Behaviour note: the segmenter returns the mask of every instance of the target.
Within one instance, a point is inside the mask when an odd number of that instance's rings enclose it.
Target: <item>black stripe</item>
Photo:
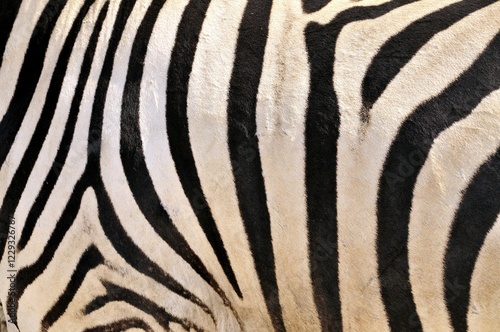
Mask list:
[[[215,321],[214,316],[210,309],[195,295],[188,291],[171,276],[165,272],[153,261],[135,244],[121,224],[115,211],[111,201],[104,187],[104,184],[94,184],[98,201],[99,217],[102,229],[115,249],[126,261],[129,264],[138,271],[156,281],[177,294],[197,305]]]
[[[200,32],[210,1],[206,0],[193,0],[188,3],[178,27],[175,45],[172,51],[170,65],[168,70],[166,112],[167,132],[171,154],[182,186],[198,219],[199,223],[212,247],[231,285],[241,299],[242,295],[222,240],[205,197],[202,190],[190,144],[187,113],[187,99],[189,80]]]
[[[104,263],[104,258],[97,248],[93,244],[90,247],[86,249],[76,267],[66,288],[63,293],[42,320],[42,329],[49,329],[64,313],[80,287],[84,279],[89,271]]]
[[[43,67],[44,59],[47,49],[50,37],[59,16],[67,0],[50,0],[41,15],[32,34],[24,59],[22,67],[18,78],[15,91],[8,108],[0,123],[0,167],[5,161],[5,159],[12,145],[26,113],[36,88]]]
[[[258,88],[262,72],[264,54],[268,35],[268,27],[272,1],[248,0],[239,29],[234,65],[230,82],[227,111],[228,123],[228,142],[239,207],[265,301],[275,331],[285,331],[277,284],[271,234],[270,222],[264,181],[256,132],[256,109]]]
[[[114,57],[128,19],[135,4],[135,0],[124,0],[120,5],[109,42],[102,69],[97,86],[90,123],[90,132],[88,140],[88,163],[81,181],[87,185],[91,185],[94,189],[97,197],[100,223],[106,235],[119,254],[134,268],[199,306],[213,318],[213,315],[207,306],[198,298],[187,290],[146,256],[143,252],[132,240],[128,235],[118,219],[111,201],[105,189],[101,174],[100,159],[104,107],[106,103],[107,92],[114,65]],[[78,209],[73,206],[72,211]]]
[[[139,28],[133,44],[122,101],[120,155],[129,186],[141,211],[157,233],[167,243],[219,294],[226,305],[230,307],[236,316],[236,312],[232,307],[229,300],[213,277],[208,271],[200,259],[192,250],[182,235],[175,226],[167,212],[163,207],[161,201],[156,192],[146,164],[142,145],[140,127],[140,87],[142,79],[147,48],[152,31],[158,15],[166,0],[155,0],[148,9]],[[227,267],[231,265],[222,265]]]
[[[103,307],[110,302],[124,302],[129,304],[144,312],[154,318],[165,330],[169,330],[169,323],[172,322],[177,323],[187,330],[193,329],[196,331],[203,331],[197,325],[189,321],[174,316],[165,310],[165,308],[159,306],[154,302],[131,290],[120,286],[108,281],[102,281],[103,284],[106,290],[106,295],[97,297],[85,307],[84,314],[87,315]]]
[[[107,1],[100,12],[86,50],[82,64],[77,84],[70,108],[69,114],[59,148],[49,174],[47,175],[40,191],[34,203],[29,212],[18,243],[18,249],[22,250],[30,239],[38,218],[42,212],[59,177],[60,173],[68,155],[73,138],[75,127],[79,112],[80,105],[83,97],[84,90],[86,86],[95,52],[98,39],[109,5]]]
[[[86,0],[73,23],[59,55],[57,61],[48,90],[40,117],[28,146],[9,186],[6,193],[0,209],[0,220],[10,220],[9,217],[13,215],[16,209],[34,165],[37,159],[50,127],[55,111],[71,54],[83,20],[94,0]],[[5,240],[5,230],[1,229],[0,248],[4,248]],[[7,115],[15,109],[9,108]],[[10,104],[15,103],[15,96]],[[21,114],[23,109],[17,109]],[[3,142],[5,137],[1,137]],[[6,225],[2,222],[1,226]],[[9,145],[7,136],[7,145]]]
[[[186,290],[143,253],[130,238],[120,223],[101,179],[100,158],[100,149],[102,133],[103,113],[106,97],[114,62],[114,57],[126,23],[134,5],[135,0],[126,0],[121,3],[109,42],[101,74],[99,78],[91,117],[87,151],[88,161],[86,168],[81,178],[77,183],[69,200],[40,258],[33,264],[20,270],[17,277],[17,287],[18,299],[22,296],[27,286],[33,282],[45,269],[52,258],[58,246],[73,223],[80,208],[83,194],[90,185],[94,188],[98,204],[100,224],[106,235],[119,254],[134,268],[199,306],[213,318],[213,315],[207,306],[201,302],[198,298]]]
[[[311,13],[319,10],[329,3],[331,1],[329,0],[302,0],[302,3],[303,11],[307,13]]]
[[[131,318],[127,319],[120,320],[106,325],[100,325],[95,327],[89,328],[84,330],[84,332],[116,332],[127,331],[130,329],[138,329],[143,330],[146,332],[155,332],[147,323],[142,320],[138,318]]]
[[[17,282],[16,287],[18,299],[20,299],[29,285],[44,272],[50,262],[53,258],[56,251],[59,245],[62,241],[66,233],[73,224],[79,211],[82,197],[86,187],[80,180],[76,185],[60,218],[57,222],[55,229],[46,244],[42,253],[36,262],[19,270],[16,281]]]
[[[14,24],[16,18],[21,4],[23,0],[6,0],[4,1],[0,1],[0,68],[2,66],[5,48]]]
[[[470,183],[463,196],[459,207],[455,215],[454,222],[450,234],[445,259],[445,297],[454,330],[458,332],[467,331],[467,317],[469,306],[472,274],[481,248],[489,231],[493,226],[500,212],[500,148],[480,168]]]
[[[363,107],[361,111],[361,120],[366,123],[369,122],[369,111],[372,106],[381,95],[388,85],[406,64],[410,61],[420,48],[439,32],[448,28],[453,24],[470,14],[497,1],[495,0],[464,0],[460,2],[452,4],[442,9],[425,16],[411,24],[401,32],[389,39],[381,48],[370,64],[362,83],[362,89]]]
[[[310,23],[305,30],[305,36],[310,66],[310,88],[306,118],[305,140],[306,154],[306,185],[307,199],[309,252],[312,284],[319,317],[324,331],[342,331],[341,307],[339,291],[337,231],[336,182],[336,172],[337,142],[339,134],[340,119],[338,102],[333,83],[336,42],[343,27],[350,23],[383,15],[388,12],[412,1],[392,1],[383,5],[367,7],[355,7],[338,14],[333,21],[323,26],[316,23]]]
[[[381,285],[382,297],[387,309],[390,326],[394,331],[410,331],[421,330],[421,324],[415,308],[409,281],[408,254],[407,246],[409,217],[411,209],[411,204],[415,182],[432,145],[433,140],[444,130],[456,122],[466,117],[486,95],[500,87],[500,33],[491,42],[470,68],[440,94],[421,105],[403,123],[389,151],[380,180],[377,205],[378,231],[377,245],[379,274]]]

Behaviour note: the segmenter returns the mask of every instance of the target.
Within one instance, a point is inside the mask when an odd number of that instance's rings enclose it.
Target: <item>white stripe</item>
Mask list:
[[[57,104],[52,121],[37,159],[32,169],[27,183],[20,200],[15,214],[16,219],[20,221],[19,226],[23,225],[28,213],[36,198],[48,174],[61,171],[60,167],[52,169],[52,165],[54,161],[58,149],[66,147],[59,147],[65,129],[69,114],[71,104],[75,91],[83,59],[89,40],[94,28],[94,24],[83,24],[76,40],[74,48],[70,58]],[[84,19],[94,23],[104,2],[104,1],[99,1],[90,8],[88,15]],[[85,155],[80,156],[85,159]]]
[[[200,226],[180,183],[170,151],[166,129],[165,112],[166,101],[165,96],[168,68],[171,52],[175,42],[176,30],[180,20],[187,1],[179,3],[167,2],[160,13],[152,34],[145,63],[141,94],[141,104],[140,119],[145,158],[155,189],[172,220],[191,247],[220,285],[227,295],[231,298],[230,286],[225,279],[224,274],[210,245]],[[222,316],[231,316],[220,303],[212,309],[218,312]],[[230,318],[227,324],[236,324]],[[236,329],[230,325],[229,328]]]
[[[500,324],[500,289],[498,286],[500,283],[500,271],[498,262],[500,255],[500,214],[493,227],[489,232],[482,247],[477,260],[472,277],[471,284],[470,303],[468,315],[468,327],[471,332],[482,332],[489,331],[493,332],[497,331]]]
[[[105,54],[112,29],[111,28],[116,14],[117,6],[110,5],[97,46],[87,86],[85,88],[79,115],[75,128],[74,138],[71,144],[67,159],[44,210],[40,216],[31,238],[24,250],[31,254],[19,256],[19,262],[21,266],[32,264],[37,259],[43,248],[48,241],[55,227],[55,220],[58,220],[61,214],[64,209],[76,183],[79,179],[83,172],[85,167],[87,154],[87,144],[90,119],[95,92],[98,79],[103,63]]]
[[[288,331],[320,331],[321,327],[317,315],[309,271],[307,217],[305,185],[305,153],[304,146],[305,116],[309,86],[309,69],[304,34],[305,24],[300,18],[301,13],[290,4],[288,0],[273,2],[270,23],[269,33],[264,60],[263,71],[259,89],[256,119],[260,153],[266,190],[268,208],[270,213],[271,229],[278,287],[284,322]]]
[[[35,90],[32,101],[29,106],[24,119],[3,165],[0,170],[0,183],[5,184],[0,187],[0,201],[4,201],[4,196],[8,187],[7,185],[11,182],[15,172],[19,166],[22,158],[34,132],[42,110],[51,78],[61,49],[72,24],[68,24],[68,22],[73,22],[78,13],[83,0],[75,0],[74,4],[65,6],[55,26],[54,30],[59,32],[53,34],[50,39],[43,68],[41,73],[39,82]],[[12,85],[13,78],[6,75],[10,80],[10,85]]]
[[[149,224],[135,202],[127,181],[121,162],[120,151],[120,130],[122,98],[131,49],[139,25],[151,1],[136,3],[124,30],[122,39],[115,54],[113,72],[110,80],[104,112],[101,153],[101,159],[102,177],[106,188],[121,224],[134,243],[153,261],[182,285],[209,306],[220,307],[227,310],[213,290],[181,257],[176,254],[172,248],[165,243]],[[214,311],[216,320],[220,318],[221,310]],[[193,320],[199,318],[193,316]]]
[[[27,50],[31,35],[35,27],[39,17],[49,0],[27,0],[22,2],[17,16],[13,26],[3,54],[0,54],[4,58],[0,70],[0,121],[6,113],[10,100],[14,93],[16,85],[12,83],[17,80],[21,69],[25,54]]]
[[[65,290],[71,278],[71,276],[83,252],[89,245],[93,241],[85,230],[86,226],[86,215],[85,208],[87,204],[85,197],[82,201],[82,208],[76,218],[70,229],[62,241],[58,244],[58,248],[43,272],[32,284],[27,287],[23,295],[19,300],[19,308],[18,313],[20,331],[33,330],[41,330],[40,324],[46,314],[56,302],[58,298]],[[25,250],[22,255],[35,254]],[[32,305],[36,303],[36,307]]]
[[[227,96],[234,57],[239,26],[246,3],[242,2],[213,1],[209,8],[203,25],[190,79],[188,98],[188,119],[191,145],[202,188],[219,230],[244,298],[239,311],[246,322],[251,323],[246,329],[272,330],[271,324],[263,298],[239,210],[227,142]]]
[[[361,80],[368,65],[367,59],[373,58],[380,46],[393,32],[393,26],[400,30],[405,26],[396,22],[408,18],[414,20],[428,12],[429,7],[402,7],[377,19],[350,24],[342,32],[337,45],[335,88],[338,94],[341,113],[341,123],[338,158],[338,206],[340,279],[343,325],[354,331],[388,331],[384,307],[381,301],[376,260],[376,203],[379,179],[388,149],[401,123],[420,103],[440,92],[475,60],[496,30],[494,24],[482,24],[476,29],[469,29],[476,22],[474,14],[434,37],[416,54],[394,79],[371,110],[371,123],[363,137],[359,129],[360,93]],[[354,36],[363,36],[364,40],[359,40]],[[457,58],[451,54],[461,54]],[[488,10],[492,16],[494,10]]]
[[[419,175],[415,188],[409,227],[409,256],[410,278],[414,299],[424,330],[452,331],[444,298],[444,256],[455,212],[459,205],[464,191],[477,170],[497,148],[500,144],[500,115],[499,108],[500,89],[482,101],[469,117],[456,123],[440,135],[435,141],[426,162]]]

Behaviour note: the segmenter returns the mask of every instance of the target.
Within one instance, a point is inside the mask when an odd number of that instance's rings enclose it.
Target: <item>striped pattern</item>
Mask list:
[[[0,247],[5,249],[0,261],[0,280],[8,278],[9,225],[15,222],[16,260],[16,296],[9,296],[8,283],[0,283],[1,300],[11,331],[289,331],[495,331],[499,330],[500,174],[500,2],[491,0],[365,0],[357,2],[342,0],[139,0],[20,0],[0,3]]]

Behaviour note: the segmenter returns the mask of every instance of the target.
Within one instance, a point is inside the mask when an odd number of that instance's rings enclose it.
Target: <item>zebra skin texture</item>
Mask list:
[[[455,331],[500,332],[500,1],[479,0],[0,0],[0,278],[0,298],[9,331],[231,331],[350,331],[356,332]]]

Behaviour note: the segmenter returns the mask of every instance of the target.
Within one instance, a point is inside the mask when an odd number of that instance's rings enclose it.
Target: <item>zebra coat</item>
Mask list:
[[[0,296],[10,331],[397,331],[498,331],[500,306],[500,160],[500,2],[491,0],[274,0],[17,0],[0,2],[0,234]]]

